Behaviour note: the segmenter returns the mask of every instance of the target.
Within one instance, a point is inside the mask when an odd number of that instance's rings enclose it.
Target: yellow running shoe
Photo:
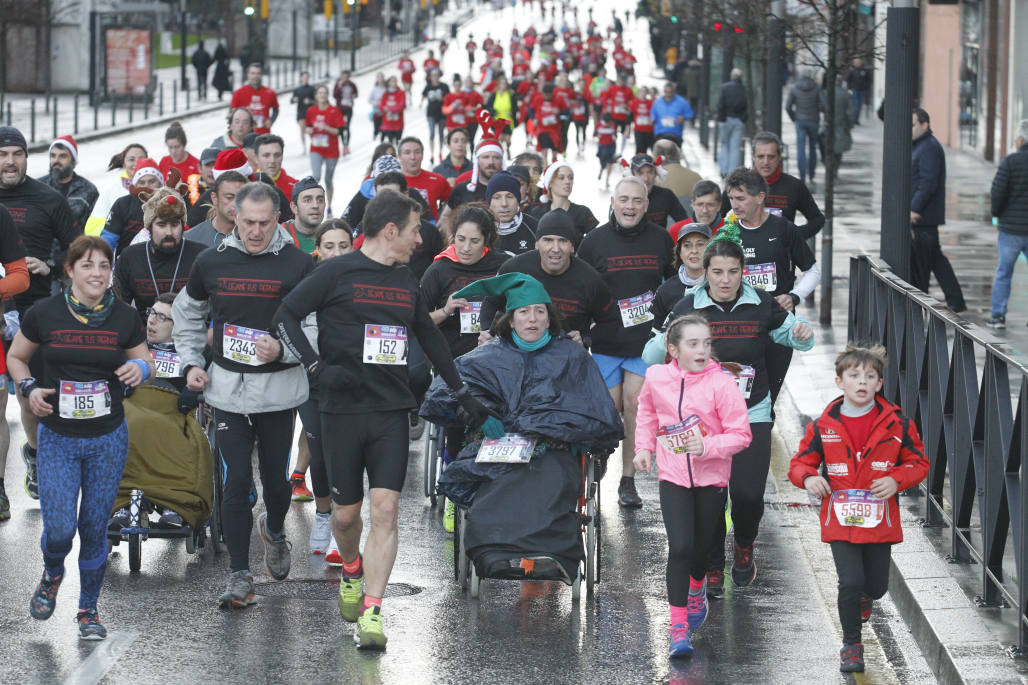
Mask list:
[[[359,616],[364,597],[362,588],[363,576],[353,578],[341,577],[338,604],[339,611],[342,617],[345,621],[352,622],[357,621]]]
[[[371,606],[364,610],[357,621],[357,628],[354,634],[354,640],[358,648],[375,649],[385,649],[387,641],[382,624],[381,607]]]
[[[447,498],[443,520],[444,531],[448,533],[453,533],[455,528],[455,503]]]

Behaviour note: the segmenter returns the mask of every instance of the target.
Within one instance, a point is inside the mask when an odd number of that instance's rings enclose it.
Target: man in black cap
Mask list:
[[[324,187],[312,176],[307,176],[296,182],[293,187],[290,206],[295,218],[282,223],[282,227],[289,233],[294,245],[308,254],[313,253],[316,247],[315,242],[315,234],[318,228],[324,220],[326,211],[326,195]]]
[[[630,168],[632,175],[643,180],[648,190],[648,208],[645,219],[665,229],[669,226],[669,216],[672,221],[670,223],[681,221],[688,218],[688,214],[671,189],[655,185],[660,173],[658,169],[658,163],[650,154],[636,154],[632,159]]]
[[[543,216],[536,229],[535,249],[512,258],[502,265],[498,273],[523,273],[533,276],[541,283],[565,319],[565,329],[569,337],[589,348],[592,332],[604,326],[619,326],[620,317],[609,289],[595,269],[574,255],[574,246],[580,234],[569,214],[558,208]],[[506,311],[506,302],[503,296],[487,298],[483,303],[481,315],[483,322],[492,322],[496,314]],[[484,332],[481,339],[489,339],[489,334]],[[483,325],[485,331],[489,325]]]
[[[497,249],[513,256],[530,251],[535,243],[536,219],[521,212],[521,184],[517,178],[504,171],[496,174],[490,178],[486,191],[486,200],[496,220],[497,231],[500,237]]]
[[[62,195],[45,184],[27,177],[27,145],[24,137],[18,129],[0,125],[0,205],[6,207],[23,242],[30,279],[29,288],[13,297],[18,315],[23,316],[26,310],[38,300],[50,296],[53,277],[63,256],[54,254],[55,240],[62,253],[83,230],[75,222],[68,203]],[[22,423],[27,439],[21,450],[27,466],[26,489],[31,497],[38,498],[35,445],[38,419],[29,407],[27,399],[19,395]],[[36,354],[30,362],[30,370],[35,378],[43,377],[42,355]]]
[[[94,205],[99,196],[99,192],[94,184],[74,171],[78,160],[78,147],[71,134],[54,139],[49,148],[50,173],[36,179],[49,186],[63,195],[67,200],[73,216],[79,227],[84,227]]]

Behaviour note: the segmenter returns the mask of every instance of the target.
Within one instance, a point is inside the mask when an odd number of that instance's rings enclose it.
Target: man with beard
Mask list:
[[[105,226],[98,233],[111,247],[117,257],[130,244],[143,227],[143,216],[142,203],[164,186],[165,179],[156,162],[148,157],[138,160],[131,182],[128,195],[118,198],[113,205]]]
[[[152,307],[158,296],[164,293],[176,293],[186,285],[195,258],[207,248],[199,242],[183,240],[184,221],[186,213],[186,204],[176,191],[168,188],[161,188],[142,205],[144,228],[149,231],[150,240],[125,247],[117,259],[113,282],[113,289],[117,297],[127,303],[133,304],[145,320],[147,310]]]
[[[61,193],[67,201],[77,225],[82,230],[99,195],[97,188],[93,183],[74,172],[78,159],[78,150],[76,142],[70,134],[55,139],[49,147],[50,173],[36,179]]]
[[[54,251],[55,240],[63,253],[81,232],[72,216],[68,203],[61,194],[44,184],[27,177],[27,144],[21,132],[14,127],[0,126],[0,202],[9,212],[22,241],[26,255],[25,263],[30,275],[29,288],[14,295],[14,301],[20,318],[35,301],[50,296],[53,274],[58,273],[59,254],[55,260]],[[25,488],[31,498],[38,498],[38,486],[36,482],[36,436],[39,420],[29,407],[28,400],[19,393],[18,398],[21,405],[21,418],[27,441],[21,449],[27,467]],[[35,355],[30,363],[30,370],[36,378],[43,378],[42,355]]]
[[[447,219],[453,210],[463,204],[486,200],[486,189],[491,178],[503,168],[503,149],[498,139],[488,136],[481,140],[475,148],[474,152],[472,176],[470,181],[463,183],[459,179],[449,196],[447,204],[440,217],[440,225],[447,226]]]

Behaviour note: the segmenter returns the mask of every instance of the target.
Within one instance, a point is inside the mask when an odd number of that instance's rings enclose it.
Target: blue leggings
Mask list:
[[[95,608],[105,572],[108,548],[106,532],[128,455],[128,431],[126,423],[122,423],[116,430],[104,435],[87,438],[63,436],[40,424],[37,437],[39,499],[43,524],[41,544],[45,566],[51,576],[63,575],[65,558],[71,549],[76,529],[79,533],[80,543],[79,559],[80,587],[79,610]],[[81,490],[81,503],[76,510]]]

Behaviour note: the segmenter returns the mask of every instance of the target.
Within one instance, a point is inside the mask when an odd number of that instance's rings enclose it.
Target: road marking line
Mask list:
[[[135,631],[120,631],[110,633],[107,639],[99,643],[86,660],[64,680],[64,685],[92,685],[99,682],[106,673],[139,637],[139,633]]]

